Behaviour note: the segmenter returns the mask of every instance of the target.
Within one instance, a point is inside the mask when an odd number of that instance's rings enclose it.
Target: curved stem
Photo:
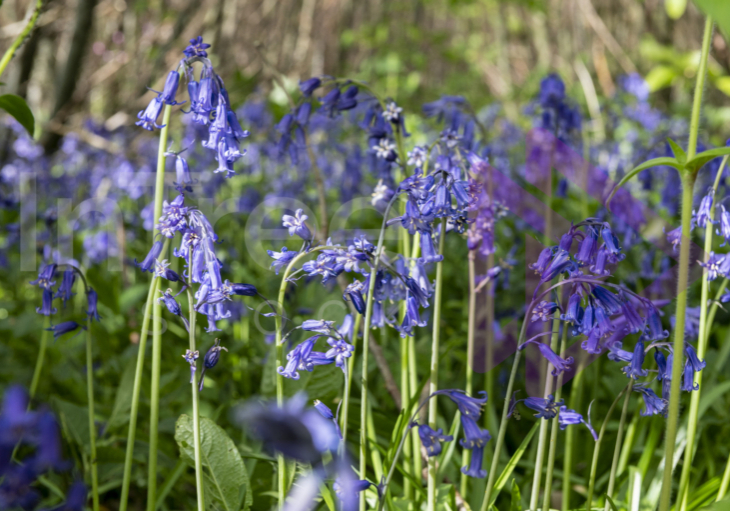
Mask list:
[[[25,27],[5,52],[0,60],[0,76],[2,75],[5,69],[12,59],[15,54],[22,44],[24,40],[28,37],[35,26],[43,4],[43,0],[36,0],[35,7]]]
[[[87,318],[86,347],[87,383],[88,415],[90,448],[90,462],[92,486],[92,493],[93,511],[99,511],[99,498],[98,477],[97,462],[96,439],[97,431],[94,418],[95,413],[93,366],[92,341],[91,328],[91,317],[90,314]]]
[[[696,154],[702,100],[704,83],[708,65],[708,59],[710,50],[713,28],[713,20],[708,16],[705,22],[700,60],[698,67],[696,84],[694,93],[690,125],[689,137],[687,153],[687,160],[692,159]]]
[[[342,441],[343,447],[346,443],[348,428],[349,405],[350,399],[350,392],[352,381],[352,376],[354,369],[355,356],[353,355],[348,362],[345,377],[345,393],[343,397],[343,402],[340,417],[340,427],[342,435]],[[361,314],[357,314],[354,321],[352,345],[356,349],[357,340],[359,333],[362,318]]]
[[[566,435],[563,468],[563,496],[561,510],[566,511],[570,509],[571,484],[570,480],[572,471],[573,449],[573,445],[576,433],[580,430],[574,428],[567,428]],[[584,378],[583,363],[581,360],[576,370],[576,374],[573,380],[571,396],[570,408],[576,410],[580,407],[583,390],[582,379]]]
[[[476,299],[475,284],[475,251],[469,251],[468,258],[468,285],[469,289],[468,314],[466,377],[465,391],[467,395],[473,395],[473,377],[474,369],[473,367],[474,359]],[[463,497],[467,494],[468,484],[468,477],[462,473],[460,483],[460,492]],[[464,449],[462,453],[462,466],[468,466],[470,462],[471,449]]]
[[[197,382],[191,377],[192,404],[193,410],[193,428],[194,440],[195,472],[197,499],[198,511],[205,511],[204,487],[201,448],[201,436],[199,406],[199,393]],[[188,282],[187,293],[189,308],[189,349],[194,352],[196,351],[196,340],[195,336],[196,320],[195,301],[191,289],[192,282]],[[190,250],[189,260],[192,260],[192,246]]]
[[[147,511],[155,511],[157,484],[158,429],[159,423],[159,400],[161,357],[161,304],[153,295],[153,332],[152,355],[151,391],[150,408],[150,425],[147,504]],[[156,176],[154,210],[156,219],[161,218],[164,193],[166,150],[170,123],[170,119],[172,107],[166,104],[163,114],[163,127],[160,131]],[[159,256],[164,259],[165,251]]]
[[[430,380],[429,395],[431,395],[438,390],[439,355],[441,312],[441,307],[443,288],[442,282],[443,274],[443,261],[436,262],[436,273],[433,321],[431,353]],[[436,507],[437,461],[436,456],[431,456],[428,461],[428,484],[427,491],[428,505],[427,509],[430,511],[435,511]],[[429,404],[429,425],[432,429],[436,429],[436,425],[438,409],[435,402]],[[439,254],[443,255],[446,232],[446,220],[444,219],[441,224],[441,231],[439,241]]]
[[[549,449],[546,473],[546,478],[543,503],[543,509],[546,510],[550,509],[550,501],[553,478],[553,474],[555,459],[557,448],[557,436],[559,428],[558,415],[552,420],[549,444]],[[563,329],[561,337],[559,353],[563,358],[567,343],[567,339],[568,325],[563,323]],[[556,402],[559,402],[562,396],[562,388],[564,376],[564,372],[560,372],[557,378],[555,398]]]
[[[592,503],[595,485],[598,458],[600,451],[600,446],[605,433],[606,428],[615,407],[620,399],[633,384],[633,379],[617,396],[610,407],[602,424],[600,431],[598,440],[595,443],[591,467],[588,492],[586,504],[586,511],[591,511],[592,507]]]
[[[613,458],[610,473],[607,493],[608,497],[613,498],[615,483],[622,445],[623,437],[631,394],[633,387],[634,380],[631,379],[625,396],[617,434]],[[609,511],[610,507],[608,499],[605,504],[604,511]]]
[[[700,386],[697,391],[691,393],[691,399],[688,417],[687,432],[687,443],[684,453],[684,460],[681,473],[677,501],[681,503],[680,509],[684,510],[686,506],[686,501],[690,473],[694,452],[697,433],[699,404],[702,388],[702,371],[695,374],[695,383]],[[708,302],[710,283],[704,272],[701,284],[701,296],[699,326],[697,354],[702,360],[705,356],[710,330],[709,326],[711,321],[708,315]],[[709,219],[705,228],[704,263],[708,260],[712,249],[713,235],[713,214],[711,210]],[[729,156],[725,156],[717,172],[712,191],[713,199]],[[714,320],[714,311],[711,318]],[[719,289],[722,293],[723,286]]]

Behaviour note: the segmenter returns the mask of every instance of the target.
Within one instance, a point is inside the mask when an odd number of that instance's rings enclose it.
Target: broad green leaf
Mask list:
[[[727,41],[730,41],[730,3],[726,0],[695,0],[696,5],[707,15],[712,17],[723,33]]]
[[[32,113],[24,99],[19,96],[11,94],[7,94],[0,96],[0,109],[4,110],[18,121],[26,130],[31,137],[33,137],[34,131],[34,118]]]
[[[252,504],[252,498],[248,476],[245,466],[236,446],[223,429],[209,419],[201,417],[200,422],[201,444],[201,454],[206,486],[206,499],[214,499],[224,511],[232,511],[247,510]],[[193,421],[190,416],[183,414],[178,419],[175,430],[175,439],[179,447],[182,459],[191,467],[195,466],[194,453]]]
[[[330,489],[326,484],[322,484],[320,490],[323,499],[329,511],[336,511],[336,507],[335,500]]]
[[[119,383],[113,409],[107,425],[107,430],[111,430],[117,427],[125,425],[129,422],[129,412],[131,408],[134,380],[136,365],[136,357],[130,359],[123,373]]]
[[[611,507],[612,511],[618,511],[618,509],[617,507],[611,498],[608,494],[605,494],[605,496],[610,507]]]
[[[491,499],[490,506],[493,506],[496,501],[498,495],[510,477],[514,469],[520,460],[528,446],[532,438],[537,430],[539,425],[539,420],[533,426],[525,437],[516,451],[506,465],[495,484]]]
[[[667,138],[667,142],[668,142],[672,150],[676,160],[680,163],[685,163],[687,159],[686,153],[676,142],[669,138]]]
[[[59,398],[54,398],[53,401],[54,406],[60,417],[63,430],[66,437],[72,440],[86,452],[90,452],[89,431],[89,418],[87,408],[63,400]]]
[[[521,500],[521,495],[519,486],[514,478],[512,481],[510,511],[522,511]]]
[[[618,190],[621,187],[643,170],[658,166],[670,166],[679,170],[684,167],[675,158],[665,157],[659,157],[646,161],[628,172],[614,188],[606,201],[606,207],[610,210],[610,201]]]
[[[724,156],[730,154],[730,147],[721,147],[713,149],[698,154],[686,163],[686,168],[691,171],[697,171],[708,162],[720,156]]]

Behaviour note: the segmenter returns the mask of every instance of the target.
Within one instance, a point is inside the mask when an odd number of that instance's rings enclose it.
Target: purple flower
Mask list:
[[[537,346],[543,357],[554,367],[552,374],[556,376],[564,371],[569,370],[574,361],[573,357],[569,357],[566,359],[562,358],[554,352],[548,344],[547,344],[531,340],[522,344],[518,349],[523,350],[527,344],[533,344]]]
[[[644,346],[644,341],[638,340],[634,349],[632,358],[629,365],[622,368],[622,370],[629,378],[637,379],[648,375],[648,369],[642,368],[645,357]]]
[[[710,189],[706,195],[702,199],[699,207],[695,215],[696,221],[696,225],[703,228],[706,227],[708,221],[713,224],[712,217],[712,206],[713,202],[714,190]]]
[[[657,414],[664,416],[667,414],[668,403],[665,399],[661,398],[651,389],[646,387],[642,384],[638,384],[633,386],[633,391],[641,394],[645,404],[645,410],[639,413],[643,416],[649,416]]]
[[[334,359],[336,366],[341,368],[346,371],[346,360],[351,357],[354,351],[354,346],[341,339],[328,338],[327,342],[332,347],[324,355],[329,359]]]
[[[146,109],[138,113],[138,120],[135,124],[149,131],[153,131],[154,128],[161,128],[165,127],[157,124],[157,120],[161,112],[163,104],[163,100],[158,96],[151,100]]]
[[[316,332],[327,335],[334,331],[334,321],[316,320],[306,320],[302,323],[301,327],[303,330]]]
[[[92,288],[90,286],[86,295],[87,299],[87,313],[90,319],[94,320],[94,319],[98,322],[101,318],[98,312],[97,303],[98,305],[98,293]]]
[[[306,80],[299,82],[299,86],[300,90],[305,97],[310,97],[314,91],[320,87],[322,83],[320,78],[316,77],[313,77]]]
[[[574,293],[569,298],[567,310],[565,314],[561,314],[560,319],[563,321],[580,326],[584,316],[584,311],[581,305],[581,297],[579,293]]]
[[[73,287],[76,279],[76,274],[74,270],[66,270],[62,272],[62,280],[57,292],[54,296],[54,298],[61,298],[64,304],[74,295],[73,291]]]
[[[706,367],[706,361],[702,360],[699,360],[697,353],[692,345],[687,342],[684,347],[684,352],[688,362],[692,367],[693,371],[698,372]]]
[[[453,440],[453,436],[449,435],[444,435],[441,428],[435,431],[431,427],[426,424],[421,424],[418,428],[418,432],[422,445],[426,449],[428,457],[438,456],[442,451],[442,442],[448,442]]]
[[[724,246],[730,238],[730,212],[726,211],[724,205],[720,204],[720,209],[719,228],[716,232],[717,234],[722,236],[725,240],[721,246]]]
[[[50,264],[44,266],[39,272],[36,280],[30,282],[31,285],[37,286],[42,289],[50,289],[57,282],[53,280],[56,273],[57,264]]]
[[[699,265],[706,269],[707,275],[707,280],[712,281],[716,279],[719,275],[723,273],[723,263],[727,257],[725,255],[717,254],[711,251],[707,262],[698,261]]]
[[[159,256],[162,250],[162,243],[159,239],[153,243],[153,244],[148,254],[141,263],[137,263],[137,261],[135,258],[134,262],[143,272],[148,271],[152,273],[155,261]]]
[[[299,253],[295,251],[289,251],[287,247],[282,247],[281,252],[276,252],[271,250],[267,250],[268,255],[274,259],[271,265],[271,268],[274,268],[277,276],[279,271],[282,267],[286,267]]]
[[[633,358],[633,353],[627,351],[622,349],[622,343],[619,341],[607,345],[609,350],[608,358],[612,361],[619,362],[631,362]]]
[[[564,402],[562,398],[559,402],[554,401],[554,397],[551,393],[548,398],[530,397],[522,400],[526,407],[538,412],[535,417],[547,419],[552,419],[557,415],[559,407],[563,405]]]
[[[199,357],[199,351],[195,350],[195,351],[187,349],[185,354],[182,356],[187,363],[189,364],[190,368],[190,383],[193,383],[196,370],[197,369],[196,362]]]
[[[221,350],[228,352],[227,348],[220,345],[220,339],[215,339],[214,345],[207,351],[205,357],[204,355],[203,367],[200,378],[198,391],[202,391],[204,384],[205,373],[207,369],[211,369],[217,365],[220,355]]]
[[[54,339],[56,339],[62,336],[67,333],[77,330],[79,328],[86,330],[86,327],[81,326],[77,322],[73,321],[68,321],[59,323],[48,328],[46,330],[52,331]]]
[[[210,46],[210,44],[203,43],[203,39],[202,36],[198,36],[190,40],[190,45],[183,51],[184,55],[188,58],[199,57],[207,58],[208,55],[206,51]]]
[[[296,209],[295,216],[283,215],[282,220],[283,226],[287,228],[290,236],[296,235],[306,241],[310,241],[312,238],[312,234],[305,222],[308,218],[308,216],[303,214],[303,209]]]
[[[598,441],[598,436],[595,430],[590,423],[590,410],[589,413],[589,419],[586,423],[582,415],[564,406],[560,406],[558,418],[560,429],[565,430],[567,426],[584,423],[591,433],[595,441]]]
[[[548,302],[543,300],[534,308],[532,312],[531,321],[534,322],[538,320],[545,322],[552,320],[554,315],[555,311],[559,309],[558,303],[552,302]]]
[[[690,392],[695,391],[699,389],[699,384],[694,381],[695,373],[693,369],[692,365],[689,360],[687,360],[683,372],[683,379],[680,387],[682,391]]]

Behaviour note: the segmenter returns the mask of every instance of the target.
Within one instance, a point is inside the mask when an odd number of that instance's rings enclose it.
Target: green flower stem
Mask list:
[[[282,340],[282,317],[284,314],[284,299],[289,276],[299,261],[312,253],[323,250],[330,250],[336,248],[332,246],[320,246],[298,254],[287,266],[283,274],[280,285],[277,304],[281,312],[275,316],[275,322],[276,328],[274,349],[277,368],[283,366],[283,360],[284,358]],[[278,496],[279,506],[283,507],[287,495],[286,461],[282,455],[277,455],[277,464]],[[279,407],[283,407],[284,393],[284,378],[277,370],[276,379],[276,400]]]
[[[353,355],[349,360],[347,366],[347,373],[345,376],[345,393],[343,397],[342,412],[340,416],[340,426],[342,434],[342,446],[346,445],[346,443],[348,428],[349,404],[350,400],[350,392],[352,381],[352,375],[354,371],[355,356]],[[356,350],[358,337],[362,319],[362,315],[357,314],[354,321],[352,345]]]
[[[90,453],[90,461],[92,488],[92,493],[93,511],[99,511],[99,495],[98,472],[97,461],[96,438],[97,431],[95,423],[95,412],[93,366],[92,339],[91,330],[91,316],[87,314],[86,351],[87,377],[88,411],[89,427]]]
[[[201,448],[201,440],[198,385],[196,379],[191,377],[191,382],[193,417],[194,451],[195,461],[195,473],[198,511],[205,511],[204,487]],[[196,339],[195,335],[196,325],[196,318],[195,303],[192,291],[192,282],[188,282],[187,293],[189,308],[189,349],[194,352],[196,351]],[[189,253],[189,260],[192,260],[192,246]]]
[[[621,452],[624,429],[625,429],[626,419],[628,415],[628,411],[634,380],[630,379],[627,391],[625,396],[621,415],[620,419],[610,473],[607,494],[610,498],[614,498],[614,493],[617,470]],[[607,498],[605,505],[604,511],[609,511],[610,507],[610,504]]]
[[[570,510],[570,497],[572,489],[571,481],[573,453],[573,449],[576,432],[579,431],[575,428],[567,428],[566,435],[564,455],[563,476],[562,490],[563,496],[561,510],[566,511]],[[584,377],[583,364],[581,361],[576,370],[576,374],[573,380],[571,396],[570,408],[575,410],[579,408],[581,403],[583,390],[582,380]]]
[[[409,387],[414,393],[418,386],[418,377],[416,353],[415,337],[408,337],[407,340],[409,348],[408,358],[409,380]],[[422,460],[420,439],[416,431],[411,431],[412,457],[412,472],[417,481],[422,481]],[[420,500],[418,492],[416,493],[416,497]]]
[[[131,471],[133,462],[134,448],[136,433],[136,428],[139,406],[139,401],[146,350],[146,345],[148,334],[153,301],[158,290],[160,281],[159,279],[152,279],[150,285],[146,303],[139,341],[136,369],[133,386],[132,401],[130,411],[130,424],[129,424],[123,476],[122,491],[120,501],[120,511],[126,511],[128,503],[129,490],[131,481]],[[166,240],[163,246],[162,253],[166,253],[169,245],[169,240]]]
[[[680,509],[684,511],[688,493],[689,479],[697,434],[699,405],[702,388],[703,371],[695,374],[695,383],[700,386],[697,391],[691,393],[691,399],[688,417],[687,432],[687,443],[684,453],[684,460],[681,473],[677,501],[682,503]],[[708,326],[708,303],[710,283],[704,271],[701,286],[701,296],[697,355],[702,360],[705,356],[710,330]],[[709,220],[705,228],[704,261],[708,261],[712,246],[714,227],[712,221],[714,216],[711,210]],[[725,156],[717,172],[713,187],[713,199],[729,156]]]
[[[674,358],[665,440],[665,465],[659,505],[659,511],[669,511],[671,495],[673,460],[678,421],[681,376],[684,365],[684,345],[689,263],[690,225],[692,214],[692,198],[695,175],[684,173],[682,177],[682,239],[680,245],[680,255],[678,275],[677,300],[673,347]]]
[[[436,265],[436,277],[435,286],[433,323],[431,353],[429,395],[433,395],[438,389],[439,351],[440,335],[441,307],[443,288],[442,282],[443,276],[443,261],[439,261]],[[437,474],[436,457],[429,457],[428,464],[428,484],[427,491],[428,505],[427,509],[430,511],[436,511],[436,496]],[[435,402],[429,404],[428,417],[428,421],[431,428],[436,429],[437,414],[438,410]],[[446,232],[446,220],[441,222],[441,229],[439,241],[439,254],[443,254]]]
[[[43,331],[42,329],[40,344],[35,367],[30,386],[29,393],[30,401],[34,398],[37,390],[41,375],[48,343],[48,339],[49,333],[48,328],[50,324],[50,318],[44,321]]]
[[[542,467],[544,459],[548,427],[550,421],[546,420],[540,420],[538,447],[536,455],[530,501],[529,510],[536,511],[538,502],[542,475]],[[559,350],[557,346],[560,326],[559,319],[560,312],[556,310],[552,323],[551,348],[555,353]],[[548,363],[546,367],[545,389],[544,394],[545,399],[552,394],[553,386],[552,365]]]
[[[161,335],[161,303],[153,297],[152,311],[153,325],[152,362],[151,387],[149,452],[148,475],[147,511],[155,511],[157,484],[158,429],[159,425],[159,419],[161,351],[162,346]],[[161,217],[164,191],[166,152],[172,107],[167,104],[164,109],[162,122],[164,126],[160,131],[155,187],[154,218],[157,219]],[[160,255],[164,259],[165,251]]]
[[[1,76],[13,57],[24,41],[30,34],[36,24],[38,18],[43,4],[43,0],[36,0],[35,7],[25,27],[5,52],[0,60],[0,76]]]
[[[401,392],[401,398],[402,402],[401,409],[405,411],[410,409],[410,390],[408,368],[409,358],[409,344],[408,339],[402,339],[400,345],[400,354],[401,376],[400,380]],[[404,463],[403,470],[407,473],[411,472],[410,467],[408,463],[412,454],[412,445],[406,441],[404,448]],[[408,502],[412,501],[412,489],[409,478],[404,478],[403,485],[403,494],[406,501]]]
[[[550,501],[553,477],[554,466],[557,448],[557,438],[559,427],[558,417],[557,416],[552,420],[549,444],[549,449],[546,473],[546,477],[543,504],[543,509],[547,510],[550,509]],[[567,339],[568,325],[564,323],[560,344],[560,348],[558,352],[562,358],[567,347]],[[562,394],[562,388],[564,376],[562,371],[557,378],[555,397],[555,401],[560,401]]]
[[[468,284],[469,290],[468,313],[467,347],[466,362],[466,378],[465,391],[467,395],[473,396],[473,375],[474,371],[473,366],[474,355],[476,311],[475,269],[475,251],[469,251],[468,258]],[[462,472],[460,482],[460,492],[462,496],[466,496],[468,488],[468,477]],[[464,449],[462,453],[462,466],[468,466],[470,462],[471,449]]]
[[[599,456],[601,443],[605,433],[606,428],[615,407],[619,400],[633,384],[632,380],[617,396],[610,407],[602,424],[600,431],[598,440],[595,443],[589,480],[589,486],[586,504],[586,511],[591,511],[594,492],[598,458]]]

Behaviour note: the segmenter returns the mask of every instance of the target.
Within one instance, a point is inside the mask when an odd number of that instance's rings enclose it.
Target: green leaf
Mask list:
[[[514,469],[523,455],[539,426],[539,421],[537,421],[530,430],[501,473],[495,484],[491,499],[490,506],[493,506],[496,501],[498,494],[505,485],[507,481],[510,477]]]
[[[680,163],[684,163],[687,161],[687,157],[686,153],[676,142],[669,138],[667,138],[667,142],[668,142],[671,148],[676,159]]]
[[[728,391],[730,391],[730,381],[724,382],[712,387],[710,390],[705,390],[700,399],[698,410],[698,420],[702,418],[707,409],[719,398],[725,396]]]
[[[32,113],[25,100],[19,96],[11,94],[7,94],[0,96],[0,109],[4,110],[13,117],[24,127],[31,137],[33,137],[34,131],[34,118]]]
[[[730,41],[730,3],[725,0],[695,0],[696,5],[707,15],[712,17],[720,28],[727,41]]]
[[[334,498],[330,489],[326,484],[322,484],[320,489],[322,497],[329,511],[336,511],[336,507]]]
[[[123,373],[119,383],[113,409],[107,424],[107,430],[112,430],[117,427],[127,424],[129,420],[129,412],[131,408],[134,380],[136,365],[136,357],[130,359]]]
[[[643,170],[657,166],[670,166],[679,170],[683,168],[683,165],[678,162],[675,158],[665,157],[659,157],[646,161],[628,172],[614,188],[606,201],[606,207],[610,210],[610,201],[618,190],[621,187]]]
[[[672,67],[662,65],[658,65],[651,69],[645,78],[645,80],[651,92],[654,92],[664,88],[670,86],[679,73]]]
[[[252,504],[252,496],[247,471],[237,448],[226,432],[211,420],[201,417],[200,422],[201,446],[201,455],[204,472],[206,498],[212,498],[219,504],[224,511],[236,511],[249,509]],[[193,468],[195,464],[194,455],[193,419],[184,413],[177,421],[175,431],[175,439],[180,449],[182,459]]]
[[[730,496],[721,500],[713,503],[708,506],[701,508],[701,511],[727,511],[730,507]]]
[[[697,171],[708,162],[720,156],[730,155],[730,147],[720,147],[718,148],[712,149],[698,154],[686,163],[686,168],[691,171]]]
[[[608,494],[605,494],[606,499],[610,506],[613,511],[618,511],[618,509],[615,504],[611,498]]]
[[[60,417],[64,434],[68,439],[72,440],[87,453],[90,451],[88,412],[86,407],[80,406],[63,400],[59,398],[53,398],[53,406]]]
[[[521,500],[521,495],[519,486],[514,478],[512,481],[510,511],[522,511]]]

